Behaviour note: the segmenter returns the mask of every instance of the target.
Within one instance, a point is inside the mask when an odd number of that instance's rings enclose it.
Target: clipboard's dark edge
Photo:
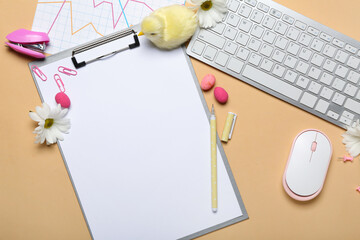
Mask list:
[[[244,220],[249,218],[235,180],[233,175],[225,153],[220,140],[217,135],[217,144],[225,166],[228,175],[239,204],[241,210],[243,215],[208,228],[180,238],[181,240],[192,239],[206,234],[220,229]],[[70,56],[72,55],[72,51],[77,47],[73,47],[75,48],[68,49],[48,57],[42,61],[33,61],[28,64],[30,72],[32,76],[39,95],[42,103],[44,100],[34,74],[31,68],[34,65],[41,67]],[[194,70],[189,56],[186,53],[186,47],[182,45],[182,50],[189,67],[191,73],[201,101],[203,105],[205,112],[210,122],[210,112],[207,106],[206,100],[203,95]],[[91,229],[84,210],[77,190],[74,183],[70,170],[65,159],[65,156],[62,150],[60,141],[58,141],[57,144],[65,166],[72,185],[85,221],[89,232],[92,239],[94,239]],[[82,45],[97,41],[97,39],[93,40]],[[130,28],[133,29],[137,27],[137,26]]]
[[[240,192],[238,188],[234,177],[232,173],[231,169],[221,142],[217,134],[217,144],[225,166],[228,175],[239,204],[241,210],[243,214],[240,216],[235,218],[216,225],[189,235],[184,237],[180,238],[180,240],[192,239],[223,228],[241,221],[248,219],[249,217],[242,199]],[[189,56],[187,55],[185,46],[181,46],[184,54],[194,81],[196,87],[200,98],[209,121],[210,123],[210,112],[207,106],[207,104],[201,89],[195,72]]]

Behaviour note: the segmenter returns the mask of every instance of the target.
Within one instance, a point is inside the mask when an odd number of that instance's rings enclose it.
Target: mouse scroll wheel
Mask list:
[[[312,152],[316,151],[317,146],[317,142],[315,141],[313,141],[311,146],[311,150]]]

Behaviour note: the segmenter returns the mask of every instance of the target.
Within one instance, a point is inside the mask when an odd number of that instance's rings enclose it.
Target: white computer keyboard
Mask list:
[[[211,29],[198,29],[187,47],[187,54],[204,62],[266,92],[343,128],[360,118],[360,73],[359,69],[360,61],[360,42],[353,39],[283,6],[270,0],[228,0],[228,7],[229,11],[223,21]]]

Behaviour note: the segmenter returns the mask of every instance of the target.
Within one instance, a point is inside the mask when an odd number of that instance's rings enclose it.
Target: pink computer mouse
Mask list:
[[[306,201],[315,198],[322,190],[332,155],[332,146],[330,140],[325,134],[318,130],[308,129],[298,134],[294,140],[283,177],[283,186],[288,195],[293,198],[300,201]]]

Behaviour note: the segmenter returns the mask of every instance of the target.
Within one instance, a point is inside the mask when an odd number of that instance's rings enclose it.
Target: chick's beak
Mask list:
[[[138,36],[140,36],[144,35],[144,34],[141,30],[138,34]]]

